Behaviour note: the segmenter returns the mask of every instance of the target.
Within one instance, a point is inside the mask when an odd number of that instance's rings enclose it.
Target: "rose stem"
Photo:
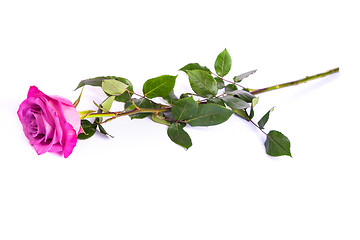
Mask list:
[[[249,93],[255,94],[253,95],[258,94],[274,90],[282,88],[296,85],[310,81],[315,79],[324,77],[329,75],[335,73],[339,72],[339,68],[335,68],[330,70],[329,71],[306,77],[295,81],[285,83],[272,86],[264,88],[253,90]]]
[[[92,113],[86,116],[85,118],[89,118],[104,117],[109,117],[116,118],[121,116],[125,116],[137,113],[157,113],[167,111],[169,111],[169,108],[161,108],[157,109],[147,108],[139,108],[135,109],[127,111],[114,112],[100,113]]]

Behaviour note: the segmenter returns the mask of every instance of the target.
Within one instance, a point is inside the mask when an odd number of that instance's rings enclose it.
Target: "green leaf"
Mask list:
[[[178,70],[185,72],[186,74],[186,71],[193,70],[202,70],[206,72],[211,73],[211,72],[206,66],[202,66],[197,63],[190,63],[186,65],[180,69]]]
[[[81,120],[81,126],[84,132],[85,133],[82,133],[78,134],[77,138],[81,140],[83,140],[87,139],[91,137],[95,134],[96,130],[96,124],[94,124],[87,120]]]
[[[175,81],[177,77],[177,75],[175,76],[167,75],[163,75],[158,77],[150,79],[145,82],[143,86],[143,92],[145,96],[149,98],[160,97],[167,97],[172,91],[175,85]]]
[[[107,77],[102,76],[104,77],[99,77],[88,79],[81,81],[75,90],[86,85],[103,87],[102,86],[104,80],[114,79],[127,85],[128,85],[127,89],[130,91],[130,95],[132,95],[133,89],[133,87],[130,81],[124,78],[112,76],[105,76]],[[116,101],[125,102],[129,100],[129,93],[125,92],[115,97],[117,98],[115,98]],[[108,96],[113,95],[115,94],[109,94],[105,92]]]
[[[102,88],[104,91],[106,93],[113,96],[120,95],[124,93],[129,85],[115,79],[107,79],[102,81]]]
[[[266,153],[271,156],[279,156],[286,155],[292,157],[291,155],[290,148],[290,142],[288,138],[280,132],[272,130],[267,135],[267,137],[265,143]]]
[[[162,116],[163,115],[165,119],[174,120],[175,120],[171,112],[172,111],[165,111],[167,112],[162,112]]]
[[[111,96],[109,97],[101,103],[101,108],[107,111],[107,112],[110,111],[112,104],[115,98],[115,96]]]
[[[254,116],[254,108],[258,102],[259,101],[259,97],[256,97],[252,99],[252,102],[250,112],[249,118],[252,119]]]
[[[225,92],[230,92],[238,90],[237,86],[234,84],[229,84],[225,86]]]
[[[171,109],[173,117],[177,120],[186,120],[191,119],[191,117],[195,114],[196,114],[198,107],[198,103],[192,98],[194,97],[189,97],[176,101],[178,102],[174,103],[172,109]]]
[[[77,90],[77,89],[82,87],[86,85],[97,86],[101,86],[103,81],[104,80],[108,78],[106,77],[95,77],[97,78],[92,78],[84,80],[81,81],[78,85],[75,90]]]
[[[142,99],[133,99],[133,101],[137,107],[142,108],[153,108],[153,106],[149,100],[145,98],[140,98]],[[152,113],[137,113],[129,115],[131,119],[142,119],[150,115]],[[130,110],[135,109],[135,107],[132,103],[130,99],[129,101],[125,103],[125,106],[124,106],[126,110]]]
[[[233,112],[230,110],[226,108],[216,104],[201,104],[198,106],[198,110],[197,112],[191,119],[187,121],[191,126],[210,126],[220,124],[228,120],[232,114]]]
[[[235,114],[244,119],[247,121],[250,121],[251,119],[247,112],[245,111],[247,110],[241,109],[236,109],[234,110]]]
[[[233,77],[234,82],[240,82],[245,78],[246,78],[256,72],[258,70],[253,70],[248,72],[247,72],[234,77],[234,79]]]
[[[225,84],[222,78],[216,77],[215,76],[215,81],[216,79],[218,89],[221,89],[225,87]]]
[[[195,94],[189,93],[184,93],[180,95],[180,99],[181,99],[193,96]]]
[[[112,138],[113,138],[113,136],[107,133],[107,132],[102,125],[98,124],[97,126],[98,126],[100,133],[101,133]]]
[[[260,129],[264,129],[264,127],[267,122],[269,118],[270,112],[272,112],[274,109],[274,107],[272,108],[259,120],[258,124]]]
[[[167,133],[170,139],[175,143],[187,149],[191,147],[192,146],[192,142],[190,136],[183,130],[184,126],[182,124],[178,123],[172,123],[169,128],[168,127]]]
[[[252,103],[252,101],[255,97],[254,95],[246,91],[242,90],[237,90],[233,91],[225,92],[229,95],[233,95],[249,103]]]
[[[216,80],[207,72],[200,70],[190,70],[192,71],[187,71],[187,75],[188,74],[191,87],[196,94],[203,97],[215,96],[216,95],[218,91],[217,84]]]
[[[254,108],[257,104],[259,100],[259,97],[256,97],[252,99],[252,105]]]
[[[235,109],[245,109],[249,107],[250,105],[246,102],[239,98],[235,97],[231,95],[225,95],[225,96],[221,98],[230,108]]]
[[[172,105],[173,104],[180,99],[174,94],[174,91],[171,91],[169,95],[165,97],[162,98],[168,102],[168,103]]]
[[[162,113],[158,113],[160,114],[152,114],[151,117],[152,120],[157,123],[162,124],[169,126],[170,126],[170,124],[165,118],[162,114],[161,116]]]
[[[122,94],[118,95],[115,97],[115,101],[121,102],[125,102],[129,100],[132,95],[133,91],[133,86],[131,82],[127,79],[119,77],[111,76],[106,77],[109,79],[114,79],[123,83],[129,86],[126,88],[130,91],[129,92],[125,92]]]
[[[215,70],[218,75],[222,77],[223,77],[228,74],[231,68],[232,62],[231,57],[227,50],[228,49],[224,49],[218,56],[215,62]]]
[[[227,106],[225,104],[224,101],[219,98],[215,97],[217,98],[211,98],[207,100],[207,103],[211,103],[215,104],[225,107]]]

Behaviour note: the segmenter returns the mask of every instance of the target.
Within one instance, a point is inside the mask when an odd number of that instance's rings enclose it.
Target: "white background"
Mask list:
[[[359,60],[359,19],[355,1],[195,1],[106,1],[13,1],[0,2],[1,153],[0,166],[0,239],[130,239],[329,239],[360,239],[360,171],[358,114]],[[215,58],[226,46],[233,60],[232,76],[254,69],[259,71],[242,82],[248,87],[258,88],[289,81],[340,67],[340,73],[299,86],[262,94],[256,112],[255,121],[275,105],[266,129],[282,131],[291,141],[293,158],[286,157],[272,158],[265,154],[263,143],[266,137],[246,122],[234,116],[222,125],[206,128],[186,128],[193,141],[193,147],[187,151],[168,140],[165,126],[155,124],[148,120],[131,120],[126,117],[109,123],[104,127],[116,138],[110,139],[97,135],[91,139],[79,142],[73,153],[68,159],[49,153],[38,156],[25,138],[16,114],[19,104],[25,99],[29,86],[34,85],[49,95],[61,95],[74,101],[80,93],[72,91],[80,80],[97,76],[112,75],[129,78],[139,93],[147,79],[164,74],[178,75],[175,93],[190,90],[186,76],[177,70],[189,62],[198,62],[212,69]],[[94,109],[92,101],[101,101],[104,96],[97,89],[86,87],[79,110]]]

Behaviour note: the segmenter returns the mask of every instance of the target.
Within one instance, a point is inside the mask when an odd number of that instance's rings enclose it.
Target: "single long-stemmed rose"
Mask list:
[[[47,96],[35,87],[31,87],[27,98],[20,106],[18,114],[26,135],[38,154],[48,152],[63,152],[65,157],[69,156],[76,144],[77,139],[86,139],[94,135],[97,130],[101,133],[109,136],[103,126],[107,122],[122,116],[129,116],[133,119],[139,119],[150,117],[154,122],[167,125],[167,132],[170,139],[177,144],[187,149],[192,146],[191,138],[184,129],[187,126],[211,126],[220,124],[228,120],[234,113],[249,122],[266,135],[265,147],[267,155],[274,156],[291,155],[289,139],[279,131],[272,130],[266,133],[264,129],[273,108],[268,111],[256,124],[253,120],[255,113],[254,109],[259,100],[257,94],[300,84],[338,72],[338,68],[290,82],[259,89],[251,89],[240,85],[241,81],[256,72],[256,69],[236,76],[231,80],[225,78],[231,68],[232,62],[229,52],[225,49],[218,56],[215,62],[214,72],[208,68],[197,63],[190,63],[179,69],[188,75],[191,87],[194,92],[190,93],[184,93],[179,97],[175,95],[173,90],[177,76],[165,75],[149,79],[143,84],[143,94],[135,93],[131,82],[124,78],[111,76],[91,78],[81,81],[76,90],[87,85],[101,87],[108,96],[102,103],[94,103],[98,109],[76,112],[75,108],[79,103],[82,93],[73,105],[69,100],[54,96]],[[111,110],[113,101],[124,102],[124,109],[119,111]],[[95,119],[91,122],[87,119]]]

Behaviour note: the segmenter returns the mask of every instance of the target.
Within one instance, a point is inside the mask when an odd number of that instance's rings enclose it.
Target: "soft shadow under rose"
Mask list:
[[[22,124],[24,133],[31,143],[38,155],[48,152],[54,152],[63,153],[66,159],[72,152],[77,142],[77,134],[81,131],[79,114],[71,102],[67,99],[57,96],[49,96],[40,91],[37,87],[33,86],[29,89],[27,97],[21,104],[17,113]]]

